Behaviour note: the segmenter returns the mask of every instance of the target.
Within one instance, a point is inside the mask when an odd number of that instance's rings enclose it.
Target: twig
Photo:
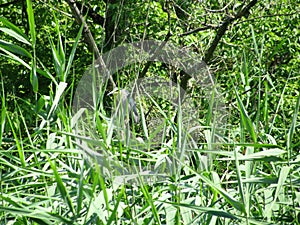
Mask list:
[[[282,14],[267,15],[256,17],[249,19],[237,22],[238,23],[234,23],[236,24],[234,25],[239,24],[251,21],[255,21],[255,20],[264,18],[282,16],[286,16],[299,15],[300,13],[300,11],[296,11],[292,13]]]
[[[216,13],[225,11],[232,2],[231,0],[230,2],[221,9],[215,10],[210,9],[206,8],[204,9],[207,11],[212,13]]]
[[[220,27],[221,26],[206,25],[205,26],[205,27],[198,28],[190,31],[188,31],[179,35],[179,37],[186,36],[191,34],[196,33],[200,31],[202,31],[210,29],[216,29]]]

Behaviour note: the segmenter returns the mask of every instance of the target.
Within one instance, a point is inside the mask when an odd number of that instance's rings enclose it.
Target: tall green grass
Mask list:
[[[88,120],[91,126],[95,126],[101,138],[97,140],[82,138],[72,132],[80,117],[71,112],[72,99],[67,102],[65,96],[74,92],[74,86],[67,82],[67,76],[71,74],[75,52],[81,36],[82,28],[77,32],[71,52],[67,53],[62,43],[58,21],[56,21],[57,41],[49,39],[53,56],[53,65],[56,73],[53,77],[48,69],[43,66],[35,52],[36,44],[34,18],[30,0],[27,0],[28,12],[30,24],[30,39],[15,26],[2,18],[5,26],[4,32],[32,47],[30,51],[16,47],[13,43],[2,49],[6,56],[25,66],[30,74],[32,87],[36,96],[36,103],[14,99],[14,109],[8,108],[6,103],[10,99],[5,94],[5,86],[1,85],[0,176],[0,224],[164,224],[299,224],[299,204],[300,200],[298,143],[294,142],[298,125],[300,97],[297,97],[291,121],[287,129],[280,129],[280,123],[276,122],[276,113],[271,123],[267,123],[268,115],[271,111],[268,97],[260,94],[253,100],[251,92],[243,93],[250,90],[250,71],[258,73],[256,78],[259,93],[271,91],[278,95],[277,112],[284,97],[284,90],[270,89],[264,84],[261,70],[263,58],[264,44],[260,46],[252,28],[253,47],[256,55],[259,59],[258,68],[253,68],[253,62],[246,52],[241,59],[243,65],[239,74],[247,87],[247,91],[235,87],[236,80],[232,79],[232,85],[227,86],[232,90],[233,108],[229,120],[235,122],[226,130],[225,143],[219,143],[218,148],[211,151],[209,141],[199,143],[197,148],[189,150],[194,161],[186,161],[180,164],[181,170],[153,184],[147,182],[138,176],[138,184],[118,183],[109,177],[103,176],[103,169],[97,161],[87,160],[76,139],[97,145],[119,156],[130,150],[115,140],[112,125],[109,120],[98,111]],[[144,159],[145,155],[149,161],[155,163],[160,157],[164,157],[165,151],[151,149],[146,153],[136,151],[128,160]],[[41,74],[46,76],[52,81],[53,91],[47,96],[39,96],[37,80]],[[174,141],[181,131],[175,120],[160,107],[156,99],[151,100],[168,122],[166,126],[174,131]],[[36,127],[30,127],[23,110],[24,103],[33,106],[30,116],[36,118]],[[212,156],[212,163],[209,170],[203,170],[201,157]],[[278,143],[274,131],[283,133],[285,144]],[[162,138],[161,146],[169,146],[169,151],[174,150],[174,143],[167,143],[167,138]],[[142,129],[148,137],[145,115],[142,111]],[[203,111],[204,116],[211,117],[211,112]],[[254,114],[251,104],[259,108]],[[210,126],[204,126],[205,132],[210,132]],[[28,63],[19,56],[27,57]]]

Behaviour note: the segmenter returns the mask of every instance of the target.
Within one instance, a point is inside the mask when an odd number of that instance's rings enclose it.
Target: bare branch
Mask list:
[[[249,11],[257,2],[257,0],[254,0],[252,1],[238,12],[235,16],[227,16],[217,31],[217,33],[210,47],[205,55],[204,60],[207,64],[210,61],[216,48],[222,37],[226,32],[228,28],[229,25],[236,20],[237,20],[243,17],[248,17],[249,13]]]
[[[85,39],[85,40],[89,46],[89,47],[93,52],[95,54],[96,58],[98,58],[100,57],[100,53],[98,48],[88,26],[85,21],[83,17],[80,13],[79,9],[77,8],[76,3],[74,0],[67,0],[67,1],[78,24],[82,25],[83,23],[84,29],[83,27],[83,32]]]
[[[90,48],[93,52],[95,56],[97,61],[99,61],[100,64],[107,74],[109,74],[109,72],[100,54],[99,50],[97,46],[90,30],[83,17],[80,13],[79,9],[77,8],[76,3],[74,0],[67,0],[68,3],[76,20],[79,24],[84,26],[83,31],[86,43],[88,44]],[[116,86],[116,85],[112,77],[110,75],[109,77],[114,89]]]

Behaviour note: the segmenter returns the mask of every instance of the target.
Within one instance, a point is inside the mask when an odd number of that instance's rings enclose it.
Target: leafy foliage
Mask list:
[[[138,186],[117,182],[104,174],[102,168],[79,149],[73,132],[79,118],[71,110],[76,84],[93,60],[93,54],[86,43],[84,26],[77,23],[74,19],[68,3],[73,1],[36,1],[26,0],[16,4],[4,3],[0,5],[0,23],[1,126],[0,131],[0,224],[238,224],[299,224],[299,134],[299,93],[300,37],[299,2],[286,0],[257,2],[253,1],[139,1],[78,1],[77,6],[81,11],[102,53],[124,43],[153,39],[169,42],[205,57],[225,21],[229,21],[209,63],[226,103],[228,115],[226,126],[216,149],[212,150],[211,136],[213,130],[211,101],[203,100],[201,87],[188,82],[187,91],[198,111],[194,113],[199,116],[196,127],[201,127],[199,142],[191,149],[182,144],[191,154],[179,171],[161,181],[152,184],[140,179]],[[143,160],[156,165],[177,148],[180,137],[180,114],[176,118],[170,103],[158,98],[142,101],[139,105],[142,119],[140,123],[133,125],[136,133],[145,139],[151,136],[147,112],[152,116],[163,115],[165,121],[159,144],[148,148],[145,152],[130,149],[116,140],[113,126],[109,119],[111,103],[110,97],[102,97],[100,104],[100,110],[87,119],[85,125],[95,126],[97,140],[84,140],[90,145],[96,145],[122,160],[133,163],[137,160]],[[154,74],[165,79],[170,77],[177,82],[184,81],[184,74],[176,68],[160,63],[128,65],[114,75],[114,81],[122,88],[140,75],[150,77]],[[255,4],[241,16],[237,16],[251,3]],[[92,137],[93,133],[88,129],[84,135]],[[101,96],[107,96],[106,90],[102,90]]]

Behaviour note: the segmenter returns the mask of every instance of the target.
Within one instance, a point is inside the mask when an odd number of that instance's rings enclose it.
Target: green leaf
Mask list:
[[[48,160],[49,164],[50,164],[53,171],[54,176],[57,183],[57,186],[62,198],[64,199],[66,203],[69,207],[70,211],[75,215],[75,212],[73,204],[70,196],[63,182],[61,177],[58,172],[55,162],[52,162],[49,158]]]
[[[65,82],[63,80],[63,67],[64,67],[63,65],[64,63],[62,58],[55,46],[51,38],[49,38],[49,40],[52,52],[54,62],[54,66],[57,76],[58,78],[59,76],[59,81]]]
[[[23,33],[21,29],[9,21],[4,17],[0,17],[0,22],[4,23],[2,24],[9,28],[16,33],[21,36],[29,43],[28,41],[28,37]]]
[[[18,127],[16,127],[16,125],[8,115],[7,118],[11,129],[11,131],[15,140],[19,156],[20,161],[23,168],[27,168],[26,167],[27,164],[25,159],[24,148],[23,150],[21,141],[18,136]]]
[[[283,166],[280,171],[280,172],[277,185],[276,188],[275,194],[273,200],[269,206],[268,204],[268,207],[266,211],[266,216],[269,218],[271,218],[271,211],[273,210],[274,204],[275,204],[281,190],[284,184],[285,183],[288,176],[289,172],[291,168],[288,166]]]
[[[51,116],[53,112],[57,107],[59,103],[61,97],[64,91],[67,86],[67,83],[63,82],[60,82],[56,89],[56,91],[54,99],[47,118],[49,119]]]
[[[36,72],[36,67],[33,59],[30,75],[30,81],[33,88],[33,90],[36,94],[38,91],[38,86],[39,88],[38,82],[38,78]]]
[[[26,68],[31,69],[31,68],[27,63],[17,56],[9,51],[8,51],[5,49],[1,47],[0,46],[0,50],[1,50],[7,54],[5,55],[0,53],[0,55],[7,57],[17,62],[18,62],[26,67]]]
[[[120,202],[122,197],[124,196],[124,186],[123,186],[119,194],[118,195],[117,199],[116,200],[116,204],[115,202],[114,208],[107,222],[108,225],[113,223],[114,219],[116,222],[118,218],[117,212],[119,205]]]
[[[0,47],[1,47],[11,52],[16,54],[25,56],[29,58],[32,58],[32,55],[25,49],[17,45],[13,44],[9,42],[3,41],[5,40],[0,40]]]
[[[22,42],[28,45],[31,45],[31,43],[25,38],[23,36],[12,30],[7,28],[0,27],[0,30],[9,35],[17,40]]]
[[[255,143],[257,142],[257,138],[255,130],[252,122],[247,112],[241,99],[240,98],[235,86],[234,87],[235,93],[238,101],[238,105],[241,115],[242,122],[244,126],[250,134],[253,141]]]
[[[5,93],[4,84],[2,78],[1,81],[1,86],[2,90],[1,97],[1,116],[0,121],[1,125],[0,134],[0,147],[2,144],[2,140],[5,127],[6,119],[6,113],[7,109],[6,108]]]
[[[73,61],[77,47],[82,34],[82,30],[83,30],[84,25],[83,23],[77,35],[71,51],[71,52],[68,62],[64,75],[64,81],[66,81],[68,75],[73,62]]]
[[[17,215],[22,216],[26,218],[30,218],[36,221],[39,221],[38,225],[39,224],[49,224],[49,225],[53,224],[53,221],[60,222],[64,224],[70,224],[71,222],[70,220],[58,215],[49,213],[49,212],[44,211],[40,210],[36,210],[28,209],[21,207],[8,207],[0,206],[0,212],[5,212],[12,215],[17,216]],[[1,195],[0,197],[3,199],[3,198]]]
[[[230,213],[216,208],[208,207],[204,207],[191,204],[179,203],[172,202],[160,201],[161,202],[175,206],[183,207],[198,211],[199,211],[212,215],[219,217],[228,218],[236,220],[239,220],[239,218],[234,215]]]
[[[297,121],[298,113],[299,115],[300,99],[300,94],[297,99],[297,101],[293,116],[292,122],[288,132],[287,143],[287,148],[289,153],[289,157],[291,155],[290,152],[292,149],[292,144],[293,144],[292,142],[295,131]]]
[[[32,5],[32,1],[30,0],[26,0],[27,6],[27,10],[29,25],[31,37],[31,42],[33,46],[34,49],[35,47],[36,39],[36,35],[35,24],[34,15]]]
[[[242,160],[249,161],[258,160],[262,161],[266,161],[268,162],[274,160],[274,161],[278,161],[280,156],[286,153],[286,151],[277,148],[275,149],[270,149],[244,155],[236,153],[236,155],[234,158],[233,156],[229,158],[221,158],[218,160],[234,160],[236,159],[240,161]]]
[[[36,105],[35,112],[38,113],[39,113],[41,109],[45,106],[45,101],[46,103],[44,96],[41,96],[37,102]]]
[[[235,164],[237,177],[238,188],[241,199],[244,206],[247,206],[247,207],[245,207],[246,215],[250,214],[249,213],[248,211],[248,204],[247,204],[244,192],[242,176],[242,173],[240,169],[240,163],[237,156],[239,148],[235,148],[234,151]],[[246,194],[248,194],[247,192]]]
[[[245,208],[243,204],[242,204],[231,196],[228,192],[218,185],[216,184],[206,177],[204,175],[196,173],[196,174],[201,180],[212,188],[216,191],[226,199],[228,203],[238,210],[244,213],[245,213]]]

